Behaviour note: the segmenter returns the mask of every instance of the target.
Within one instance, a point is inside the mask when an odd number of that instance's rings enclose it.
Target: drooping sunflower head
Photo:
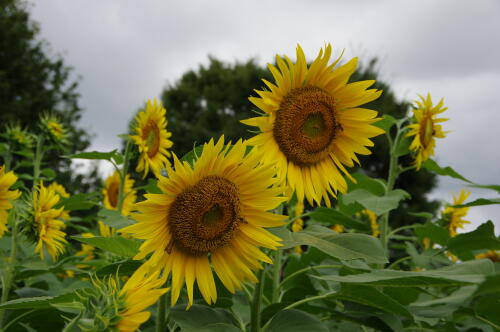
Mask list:
[[[55,142],[64,144],[68,143],[68,130],[63,124],[58,117],[53,114],[48,113],[41,116],[41,126],[43,131],[47,133],[50,138]]]
[[[435,107],[433,104],[429,93],[426,98],[419,96],[420,100],[415,101],[415,106],[413,110],[414,119],[413,123],[408,126],[409,130],[406,136],[414,136],[409,149],[414,152],[415,158],[415,164],[418,171],[421,167],[422,163],[434,154],[434,150],[436,143],[436,138],[444,138],[446,134],[439,123],[449,120],[444,118],[437,118],[437,115],[447,110],[447,107],[443,107],[443,98]]]
[[[152,253],[146,264],[153,269],[162,269],[167,273],[172,273],[172,304],[176,303],[185,281],[190,306],[193,302],[193,288],[195,279],[202,296],[208,304],[216,301],[217,295],[211,265],[225,287],[232,292],[240,288],[243,280],[257,281],[253,271],[262,267],[259,261],[271,263],[270,258],[259,250],[259,246],[274,249],[280,245],[279,239],[264,228],[280,226],[286,217],[269,212],[287,199],[281,196],[283,190],[274,174],[273,165],[261,165],[259,156],[252,152],[246,153],[246,144],[240,141],[233,145],[225,146],[223,137],[216,143],[212,140],[204,145],[201,155],[192,167],[188,162],[180,162],[174,154],[174,169],[167,165],[168,177],[160,176],[158,186],[163,194],[146,194],[146,200],[137,204],[138,213],[131,216],[139,222],[120,230],[144,241],[136,258],[141,259]]]
[[[344,166],[353,167],[355,163],[360,164],[356,154],[367,155],[371,153],[366,147],[374,146],[370,138],[385,132],[372,124],[378,121],[377,112],[359,107],[378,98],[382,92],[375,89],[368,89],[375,81],[348,82],[357,65],[356,57],[343,65],[339,65],[340,57],[330,64],[332,49],[330,44],[320,51],[316,59],[308,66],[300,44],[297,48],[297,59],[294,64],[288,57],[276,56],[277,67],[270,64],[268,66],[275,79],[275,84],[264,80],[267,90],[256,91],[259,97],[250,97],[250,101],[265,112],[263,116],[242,120],[244,124],[259,127],[261,133],[249,140],[249,144],[255,146],[264,152],[263,162],[276,164],[279,177],[287,182],[291,189],[295,190],[300,201],[306,198],[311,205],[315,202],[320,205],[322,199],[330,207],[330,196],[335,196],[338,191],[345,194],[347,186],[342,174],[351,177]]]
[[[465,224],[469,224],[471,222],[464,219],[468,212],[469,208],[467,207],[458,207],[448,206],[442,211],[443,218],[446,221],[449,232],[452,237],[457,235],[457,229],[463,228]],[[470,194],[470,192],[466,190],[461,190],[458,196],[453,195],[453,205],[459,205],[463,204]]]
[[[18,198],[22,193],[18,190],[9,190],[12,186],[17,181],[17,177],[13,171],[5,173],[4,166],[0,166],[0,239],[7,230],[8,211],[13,207],[11,202]]]
[[[103,204],[105,208],[112,210],[117,210],[118,208],[119,195],[120,181],[120,175],[118,171],[116,171],[105,180],[105,185],[102,191],[103,197]],[[133,188],[134,184],[134,180],[127,174],[125,178],[124,192],[124,196],[121,213],[125,216],[129,215],[131,210],[132,210],[136,200],[136,192]]]
[[[22,128],[20,124],[18,123],[14,123],[16,124],[10,124],[6,126],[6,134],[9,141],[20,147],[32,147],[33,145],[33,137],[27,130],[27,129]]]
[[[44,259],[46,250],[54,261],[55,261],[59,255],[65,251],[65,246],[67,242],[65,238],[65,233],[63,230],[65,227],[64,221],[66,217],[64,207],[54,208],[61,198],[55,191],[44,186],[42,181],[32,194],[30,220],[26,225],[25,232],[28,237],[36,243],[35,252],[40,254],[41,258]]]
[[[138,148],[140,155],[136,171],[144,173],[142,177],[146,177],[150,170],[157,175],[165,166],[170,164],[167,158],[171,155],[168,149],[174,144],[169,139],[172,134],[167,131],[166,109],[156,99],[152,102],[148,100],[144,111],[139,112],[135,119],[135,135],[130,136]]]

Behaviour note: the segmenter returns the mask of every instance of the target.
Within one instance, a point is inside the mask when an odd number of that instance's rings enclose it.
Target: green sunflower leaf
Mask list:
[[[269,324],[265,329],[264,332],[280,332],[284,331],[291,332],[302,332],[306,331],[311,332],[327,332],[330,330],[319,319],[309,314],[302,311],[291,309],[286,309],[288,310],[283,310],[274,315]]]
[[[382,129],[387,132],[395,123],[396,125],[397,120],[393,117],[389,115],[385,114],[381,120],[372,124],[373,125],[377,127]]]
[[[472,260],[476,257],[474,251],[485,250],[500,250],[500,239],[495,235],[494,228],[494,224],[490,221],[489,221],[479,226],[475,231],[459,234],[448,241],[448,250],[450,251],[462,260]]]
[[[96,247],[120,256],[127,257],[131,257],[135,256],[138,252],[141,242],[137,240],[129,239],[124,238],[120,236],[110,237],[104,237],[98,236],[90,238],[86,238],[78,236],[72,236],[72,238],[76,240]]]
[[[433,242],[442,245],[446,245],[450,237],[448,230],[435,224],[431,222],[426,223],[415,227],[415,232],[421,241],[422,240],[427,237]]]
[[[401,200],[410,198],[410,195],[406,191],[399,189],[393,190],[381,196],[376,195],[364,189],[357,189],[351,192],[350,192],[342,197],[343,203],[347,205],[354,203],[358,203],[377,214],[377,215],[381,215],[392,210],[397,208]]]
[[[435,161],[431,159],[427,159],[423,164],[423,167],[430,171],[437,173],[439,175],[444,176],[448,176],[454,178],[459,179],[463,181],[471,183],[472,182],[461,175],[452,168],[448,166],[446,167],[442,167],[438,165]]]
[[[97,152],[99,151],[84,152],[76,154],[64,156],[63,157],[72,159],[76,159],[99,160],[104,160],[113,161],[119,164],[123,161],[123,157],[116,149],[109,152]]]
[[[79,299],[76,292],[72,292],[64,294],[57,296],[45,296],[25,298],[21,298],[9,301],[4,303],[0,305],[0,309],[34,309],[49,308],[53,305],[63,303],[67,303],[75,301]]]
[[[330,208],[323,207],[319,207],[308,214],[311,219],[318,222],[323,223],[327,226],[332,226],[335,224],[343,225],[343,226],[359,230],[366,231],[370,231],[370,226],[355,219],[337,210]]]
[[[454,205],[453,207],[458,208],[467,207],[478,206],[489,205],[500,204],[500,198],[493,198],[489,199],[485,198],[480,198],[473,201],[463,204],[458,205]]]
[[[180,327],[182,331],[191,332],[204,331],[217,332],[215,331],[230,332],[242,331],[236,326],[237,321],[233,314],[226,310],[218,308],[213,308],[203,305],[195,304],[187,311],[185,305],[178,305],[171,308],[170,313],[172,320]]]
[[[55,207],[56,208],[64,207],[65,210],[73,211],[78,210],[86,210],[90,209],[98,204],[97,200],[94,199],[99,195],[97,193],[93,193],[87,194],[79,193],[81,194],[76,194],[69,197],[61,199]]]

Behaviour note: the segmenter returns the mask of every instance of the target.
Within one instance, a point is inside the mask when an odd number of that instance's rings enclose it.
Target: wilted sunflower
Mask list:
[[[466,215],[469,209],[468,207],[463,207],[459,208],[457,207],[449,206],[444,209],[442,213],[443,217],[447,222],[447,227],[449,232],[452,237],[457,235],[457,229],[462,228],[465,224],[469,224],[470,222],[463,219]],[[470,192],[465,190],[461,190],[458,196],[453,195],[453,205],[459,205],[463,204],[470,194]]]
[[[64,207],[54,208],[61,198],[55,191],[44,186],[41,182],[37,187],[33,194],[32,205],[32,223],[29,227],[28,233],[37,243],[35,248],[35,252],[40,254],[41,258],[44,259],[44,249],[46,249],[54,262],[59,255],[65,251],[65,246],[67,242],[65,239],[65,232],[61,230],[66,226],[63,221],[64,213]]]
[[[93,289],[82,291],[81,298],[86,299],[85,304],[86,309],[83,313],[83,317],[79,322],[80,327],[86,331],[112,331],[129,332],[136,331],[140,325],[148,320],[151,314],[146,309],[156,302],[161,295],[169,290],[165,288],[160,288],[166,283],[166,275],[160,276],[159,271],[149,274],[146,273],[145,269],[138,269],[128,280],[123,287],[120,287],[120,282],[117,276],[108,276],[101,280],[96,278],[91,278]]]
[[[154,269],[163,268],[166,274],[172,272],[172,304],[176,303],[185,280],[190,306],[193,302],[193,286],[195,279],[202,295],[207,303],[215,303],[217,296],[216,287],[211,269],[211,265],[226,288],[232,292],[241,288],[241,283],[246,279],[257,283],[253,270],[263,269],[259,261],[272,263],[271,259],[259,250],[259,246],[274,249],[280,245],[280,239],[263,228],[283,225],[284,216],[266,212],[276,207],[287,199],[279,195],[284,191],[278,184],[272,165],[261,165],[259,156],[252,152],[245,154],[247,146],[241,140],[231,146],[225,146],[223,136],[215,145],[213,139],[204,145],[201,155],[193,167],[186,162],[180,162],[174,154],[174,169],[167,165],[168,177],[159,177],[158,186],[163,194],[145,194],[146,200],[137,204],[137,208],[140,213],[131,215],[139,222],[120,230],[145,241],[135,259],[142,259],[151,252],[152,254],[146,264]]]
[[[263,80],[270,90],[256,91],[260,97],[252,97],[248,99],[266,113],[262,116],[243,120],[244,124],[259,127],[261,133],[249,140],[249,144],[256,146],[264,152],[264,162],[276,163],[279,177],[286,180],[291,189],[296,191],[299,200],[306,198],[312,206],[314,200],[319,205],[322,199],[330,206],[329,194],[335,196],[337,191],[346,192],[348,186],[341,173],[351,177],[344,166],[352,167],[360,162],[356,154],[367,155],[371,153],[366,147],[374,146],[370,138],[385,132],[371,124],[380,120],[377,116],[377,112],[359,106],[377,99],[383,91],[368,88],[374,84],[374,80],[347,83],[357,66],[357,57],[336,68],[340,58],[329,64],[332,51],[331,44],[322,49],[309,67],[299,44],[297,50],[297,60],[295,64],[287,57],[276,56],[277,68],[269,63],[268,67],[275,78],[276,84]]]
[[[17,176],[12,171],[5,173],[4,166],[0,166],[0,239],[7,230],[8,215],[7,211],[13,207],[11,203],[14,200],[18,198],[22,193],[18,190],[9,190],[12,185],[17,181]]]
[[[166,116],[166,110],[155,98],[152,104],[148,99],[145,110],[138,113],[135,119],[136,123],[135,128],[136,135],[130,136],[137,146],[140,154],[139,160],[136,169],[137,172],[144,172],[143,177],[146,177],[150,169],[157,175],[163,167],[170,164],[167,158],[171,156],[168,150],[174,144],[169,139],[172,134],[166,130],[167,123]]]
[[[117,210],[119,198],[120,176],[119,172],[115,171],[114,173],[105,180],[105,185],[102,191],[103,195],[103,203],[104,207],[110,210]],[[127,174],[125,178],[124,197],[121,214],[126,216],[129,215],[135,203],[136,199],[136,192],[133,188],[134,184],[134,180]]]
[[[406,136],[415,136],[410,146],[410,150],[415,153],[415,164],[418,171],[421,167],[421,164],[429,158],[429,156],[434,155],[434,148],[436,143],[435,138],[444,138],[446,133],[442,131],[442,126],[437,124],[449,120],[444,118],[436,118],[437,115],[447,110],[447,107],[443,107],[443,99],[435,106],[433,106],[430,94],[428,94],[426,99],[420,95],[420,101],[415,101],[416,105],[415,109],[413,110],[414,116],[414,123],[407,126],[410,130]]]
[[[42,131],[43,130],[48,133],[51,138],[56,142],[61,143],[67,143],[68,135],[68,131],[59,119],[55,115],[51,114],[44,114],[41,118]]]

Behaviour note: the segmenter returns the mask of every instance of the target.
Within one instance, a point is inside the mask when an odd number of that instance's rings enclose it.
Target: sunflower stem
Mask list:
[[[280,285],[282,261],[282,257],[283,251],[279,249],[277,249],[275,253],[275,258],[273,264],[273,274],[272,295],[271,302],[274,303],[278,303],[280,300],[280,296],[281,294],[280,289]]]
[[[35,154],[34,163],[33,184],[33,188],[35,188],[37,184],[40,177],[40,173],[41,163],[43,156],[43,146],[44,136],[42,135],[43,136],[39,136],[36,147]]]
[[[120,182],[118,198],[118,202],[117,209],[120,214],[121,214],[123,206],[124,197],[125,183],[128,170],[129,161],[130,149],[130,140],[127,140],[124,157],[124,164],[121,172],[120,173]]]
[[[15,208],[10,210],[9,216],[11,220],[12,229],[11,244],[11,250],[10,257],[8,261],[2,277],[2,295],[0,300],[0,304],[7,302],[10,291],[12,284],[13,279],[14,281],[16,259],[17,255],[17,225],[15,213]],[[2,330],[5,309],[0,309],[0,330]]]
[[[258,272],[258,282],[255,286],[253,296],[253,300],[251,306],[251,313],[250,332],[260,332],[260,320],[261,311],[260,313],[261,305],[261,300],[263,292],[264,280],[264,268]]]
[[[167,302],[166,298],[166,294],[163,294],[159,299],[157,312],[156,323],[156,332],[162,332],[165,330],[165,326],[166,318],[165,320],[166,314],[166,306],[167,308],[166,302]]]

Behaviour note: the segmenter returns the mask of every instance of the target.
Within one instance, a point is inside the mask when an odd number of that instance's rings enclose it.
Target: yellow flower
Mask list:
[[[377,221],[377,215],[372,211],[368,209],[364,209],[355,215],[359,217],[363,216],[366,216],[370,224],[371,229],[372,233],[372,236],[376,237],[380,236],[379,225]]]
[[[117,210],[118,208],[119,193],[120,181],[120,175],[118,171],[116,171],[105,180],[105,186],[102,191],[103,195],[103,203],[104,207],[110,210]],[[132,210],[136,200],[136,192],[133,188],[134,184],[134,180],[127,174],[125,178],[124,197],[121,214],[125,216],[129,215],[131,210]]]
[[[136,135],[130,136],[137,146],[140,154],[139,160],[136,169],[137,172],[144,172],[143,177],[146,177],[150,170],[157,175],[165,166],[170,164],[167,158],[171,155],[168,149],[174,144],[169,139],[172,134],[166,130],[167,123],[166,116],[166,109],[154,99],[153,103],[148,99],[145,111],[140,112],[136,117],[136,125],[135,129]]]
[[[68,193],[64,187],[56,182],[52,182],[48,187],[48,191],[49,190],[53,191],[62,198],[69,198],[70,194]],[[65,210],[61,213],[60,219],[69,220],[70,218],[69,211]]]
[[[463,219],[466,215],[469,209],[468,207],[456,208],[451,206],[447,206],[442,212],[443,218],[448,221],[447,227],[451,236],[453,237],[457,235],[457,229],[462,229],[464,225],[471,222]],[[459,205],[463,204],[470,194],[470,192],[465,190],[461,190],[458,196],[453,195],[453,205]]]
[[[114,228],[109,226],[105,224],[101,221],[99,219],[98,223],[98,227],[100,235],[104,237],[112,237],[115,235],[116,231]]]
[[[474,257],[477,259],[489,259],[494,262],[500,262],[500,251],[490,250],[489,251],[479,254]]]
[[[67,130],[58,118],[54,115],[46,114],[41,117],[42,130],[43,129],[46,131],[54,141],[62,143],[66,143],[67,141],[68,132]]]
[[[119,313],[121,319],[115,327],[121,332],[129,332],[136,331],[142,323],[146,322],[151,315],[149,311],[145,311],[148,307],[155,303],[161,295],[162,295],[169,290],[166,288],[159,288],[166,283],[166,275],[159,277],[159,272],[155,272],[149,275],[145,274],[143,269],[138,269],[124,285],[119,294],[124,298],[125,306]]]
[[[85,243],[81,243],[81,250],[75,253],[75,256],[80,256],[84,257],[83,262],[87,262],[93,260],[95,257],[95,252],[94,254],[95,247],[91,245]],[[95,236],[91,233],[82,233],[81,236],[85,238],[92,238]],[[84,264],[77,264],[76,267],[80,268],[84,268],[88,266]]]
[[[0,166],[0,239],[7,230],[8,215],[7,211],[13,207],[11,203],[14,200],[18,198],[22,193],[18,190],[9,190],[12,185],[17,181],[17,176],[12,171],[5,173],[4,166]]]
[[[138,214],[131,215],[138,223],[120,230],[144,241],[135,259],[141,259],[152,253],[146,264],[153,269],[163,269],[166,274],[172,273],[172,285],[171,302],[175,305],[185,280],[190,306],[193,302],[193,286],[195,279],[202,295],[207,303],[214,303],[217,297],[216,288],[211,268],[212,266],[225,287],[231,292],[241,288],[241,283],[246,279],[257,283],[253,270],[263,269],[259,261],[272,263],[271,259],[259,250],[258,246],[274,249],[280,245],[280,239],[263,228],[281,226],[286,216],[278,215],[266,211],[273,209],[288,198],[280,196],[283,190],[278,184],[272,165],[261,165],[259,156],[252,152],[246,153],[247,145],[240,140],[234,145],[224,145],[224,136],[215,143],[212,138],[209,143],[204,144],[202,154],[193,166],[186,162],[182,162],[174,155],[175,170],[167,166],[168,177],[160,176],[158,185],[163,194],[146,194],[146,200],[137,204]]]
[[[331,227],[332,230],[338,233],[340,233],[344,232],[344,226],[339,224],[336,224]]]
[[[408,125],[409,131],[407,136],[415,136],[410,146],[410,150],[416,154],[415,159],[415,164],[418,171],[421,167],[421,164],[429,158],[429,156],[434,155],[434,148],[436,143],[435,138],[444,138],[446,133],[442,131],[442,127],[437,123],[439,123],[449,120],[444,118],[436,118],[437,115],[447,110],[447,107],[443,107],[443,99],[435,106],[433,106],[430,94],[428,94],[426,99],[420,95],[420,101],[415,101],[417,107],[413,110],[415,123]]]
[[[376,82],[374,80],[347,83],[357,67],[357,57],[337,68],[340,58],[328,65],[332,51],[331,44],[322,49],[309,67],[299,44],[297,48],[297,60],[295,64],[287,57],[276,56],[277,68],[270,64],[268,66],[274,77],[276,84],[263,80],[270,90],[256,91],[260,97],[250,97],[250,101],[266,113],[262,116],[243,120],[244,124],[259,127],[261,133],[250,139],[248,143],[257,147],[263,152],[263,162],[276,164],[279,178],[287,182],[291,189],[296,191],[298,200],[306,198],[311,205],[315,202],[319,205],[323,199],[327,206],[331,205],[329,195],[335,196],[338,191],[345,193],[348,187],[342,173],[351,178],[345,166],[352,167],[360,163],[356,154],[367,155],[372,154],[366,147],[374,146],[370,138],[385,132],[371,124],[380,120],[377,116],[377,112],[359,107],[378,98],[382,92],[375,89],[367,89]]]
[[[33,224],[35,235],[37,240],[37,244],[35,248],[35,252],[40,254],[40,258],[44,259],[44,249],[46,249],[50,256],[55,261],[59,255],[65,251],[65,245],[68,242],[64,239],[66,234],[62,230],[65,226],[63,221],[64,217],[64,207],[54,208],[61,198],[55,191],[44,186],[43,183],[40,183],[33,194]]]
[[[296,218],[292,224],[291,228],[293,232],[297,232],[302,230],[304,226],[304,222],[302,218],[298,218],[297,220]],[[297,201],[295,208],[295,216],[299,216],[299,215],[303,214],[304,209],[304,205],[303,201]],[[294,249],[295,252],[299,254],[303,252],[301,246],[296,246]]]

